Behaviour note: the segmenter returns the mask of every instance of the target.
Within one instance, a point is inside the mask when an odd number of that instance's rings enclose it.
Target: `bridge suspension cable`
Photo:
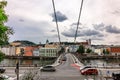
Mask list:
[[[75,33],[74,44],[76,41],[78,29],[80,22],[81,15],[83,4],[83,0],[81,2],[81,4],[79,14],[77,25],[76,32]]]
[[[59,42],[61,45],[61,42],[59,30],[57,17],[56,12],[54,0],[52,0],[53,7],[54,11],[54,15],[56,24],[58,35]]]

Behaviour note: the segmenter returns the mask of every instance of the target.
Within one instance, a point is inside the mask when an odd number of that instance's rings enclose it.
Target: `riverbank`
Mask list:
[[[58,57],[53,57],[41,56],[10,56],[6,55],[5,58],[12,59],[41,59],[45,60],[43,59],[48,60],[52,60],[57,58]]]
[[[77,58],[84,59],[120,59],[120,56],[108,55],[84,55],[74,54]]]

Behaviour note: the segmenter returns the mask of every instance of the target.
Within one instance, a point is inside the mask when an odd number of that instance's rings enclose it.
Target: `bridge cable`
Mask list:
[[[81,3],[79,15],[78,19],[77,26],[75,34],[74,43],[76,42],[77,35],[79,24],[81,16],[82,9],[83,5],[83,0],[81,2]]]
[[[57,17],[56,12],[54,1],[55,0],[52,0],[53,7],[54,11],[54,15],[56,24],[58,35],[59,42],[61,45],[61,42],[59,30]]]

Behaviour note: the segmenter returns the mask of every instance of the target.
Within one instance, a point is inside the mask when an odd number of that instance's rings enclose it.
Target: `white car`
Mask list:
[[[56,71],[55,67],[50,65],[45,65],[47,66],[40,67],[40,71]]]
[[[80,71],[81,71],[87,68],[92,68],[92,66],[82,66],[80,67]]]

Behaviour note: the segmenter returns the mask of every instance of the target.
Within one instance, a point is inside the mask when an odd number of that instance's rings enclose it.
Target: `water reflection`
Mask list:
[[[97,59],[93,60],[89,59],[91,60],[83,60],[83,63],[86,65],[91,65],[104,66],[119,66],[120,62],[120,59],[99,59],[95,60]]]
[[[54,60],[46,60],[32,59],[20,59],[19,62],[20,65],[33,65],[37,64],[39,66],[44,65],[48,65],[54,63]],[[0,65],[3,66],[16,66],[16,64],[18,60],[19,59],[4,59],[4,60],[0,62]]]

